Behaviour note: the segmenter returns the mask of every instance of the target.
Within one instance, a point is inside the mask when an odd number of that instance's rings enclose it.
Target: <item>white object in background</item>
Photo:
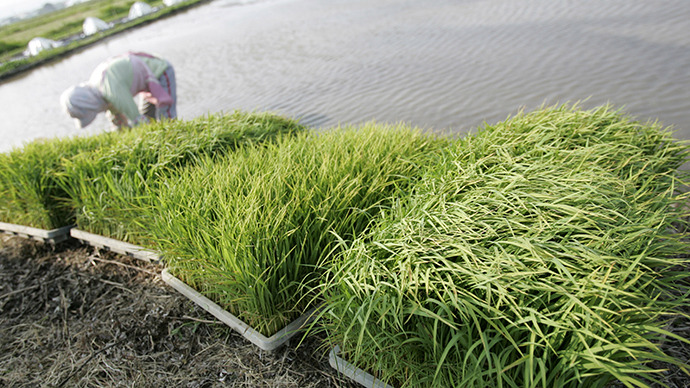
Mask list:
[[[128,16],[128,19],[134,19],[154,12],[154,8],[153,8],[148,4],[140,1],[134,3],[130,9]]]
[[[31,40],[28,44],[28,51],[29,55],[34,56],[38,55],[42,51],[58,47],[61,45],[59,42],[45,38],[41,37],[36,37]]]
[[[107,23],[100,19],[93,17],[87,17],[83,24],[83,30],[84,34],[88,36],[96,33],[100,31],[106,30],[112,27],[112,24]]]

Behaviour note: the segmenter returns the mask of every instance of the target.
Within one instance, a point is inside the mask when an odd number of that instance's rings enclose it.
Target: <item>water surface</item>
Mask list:
[[[690,0],[645,1],[617,0],[565,1],[541,0],[428,0],[270,0],[248,1],[216,0],[180,14],[108,39],[100,44],[1,84],[0,152],[35,138],[97,133],[109,127],[102,115],[86,130],[77,130],[58,104],[59,94],[69,86],[83,81],[103,58],[131,50],[156,52],[175,64],[178,82],[178,113],[186,119],[217,111],[267,110],[298,118],[310,126],[325,127],[370,121],[404,123],[441,132],[464,133],[485,123],[497,123],[521,109],[532,110],[542,105],[583,100],[583,107],[593,107],[609,102],[641,120],[658,120],[677,129],[677,138],[690,139]]]

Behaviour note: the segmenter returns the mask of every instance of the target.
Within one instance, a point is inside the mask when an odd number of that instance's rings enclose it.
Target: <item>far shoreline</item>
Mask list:
[[[196,6],[209,3],[214,0],[190,0],[181,4],[168,7],[159,10],[153,13],[116,25],[109,29],[97,33],[93,35],[78,39],[65,46],[45,51],[36,56],[20,59],[14,62],[20,62],[20,64],[15,66],[9,65],[13,62],[8,62],[0,64],[0,85],[5,82],[9,81],[18,76],[41,66],[72,55],[101,42],[106,39],[127,31],[147,25],[159,20],[172,16]]]

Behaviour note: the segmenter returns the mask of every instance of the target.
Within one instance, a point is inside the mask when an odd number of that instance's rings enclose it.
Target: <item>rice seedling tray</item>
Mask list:
[[[335,369],[340,373],[363,386],[369,388],[394,388],[390,385],[386,384],[369,373],[359,368],[348,362],[339,356],[340,351],[340,347],[336,345],[329,353],[329,363],[331,367]]]
[[[117,253],[125,255],[148,262],[160,262],[161,258],[159,254],[145,248],[118,240],[83,231],[75,228],[70,230],[70,235],[74,238],[79,240],[83,243],[99,248],[105,249]]]
[[[69,237],[70,229],[72,229],[73,225],[66,226],[49,230],[14,224],[8,223],[0,222],[0,231],[8,234],[50,243],[58,243],[67,240]]]
[[[261,349],[267,351],[272,351],[285,344],[288,340],[294,336],[314,318],[317,309],[312,309],[296,319],[270,337],[265,336],[249,325],[198,292],[170,273],[168,269],[164,269],[161,276],[164,282],[169,285],[207,311]]]

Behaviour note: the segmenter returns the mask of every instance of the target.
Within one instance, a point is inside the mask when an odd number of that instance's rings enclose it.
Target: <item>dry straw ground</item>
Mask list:
[[[0,387],[313,387],[331,387],[352,388],[359,386],[339,375],[328,365],[327,352],[321,338],[309,338],[298,348],[294,342],[273,353],[263,352],[159,280],[160,266],[93,249],[71,241],[53,246],[19,238],[2,237],[0,253]],[[690,379],[676,367],[665,373],[665,382],[669,388],[690,387]],[[677,340],[666,346],[669,353],[683,360],[690,360],[690,346]],[[680,319],[674,322],[673,333],[690,339],[690,320]]]
[[[74,242],[59,244],[55,247],[19,238],[3,238],[0,254],[0,386],[17,387],[355,387],[346,378],[340,377],[328,364],[327,352],[318,338],[310,338],[296,349],[295,342],[273,353],[263,352],[166,285],[159,278],[161,267],[107,252],[99,252]]]

